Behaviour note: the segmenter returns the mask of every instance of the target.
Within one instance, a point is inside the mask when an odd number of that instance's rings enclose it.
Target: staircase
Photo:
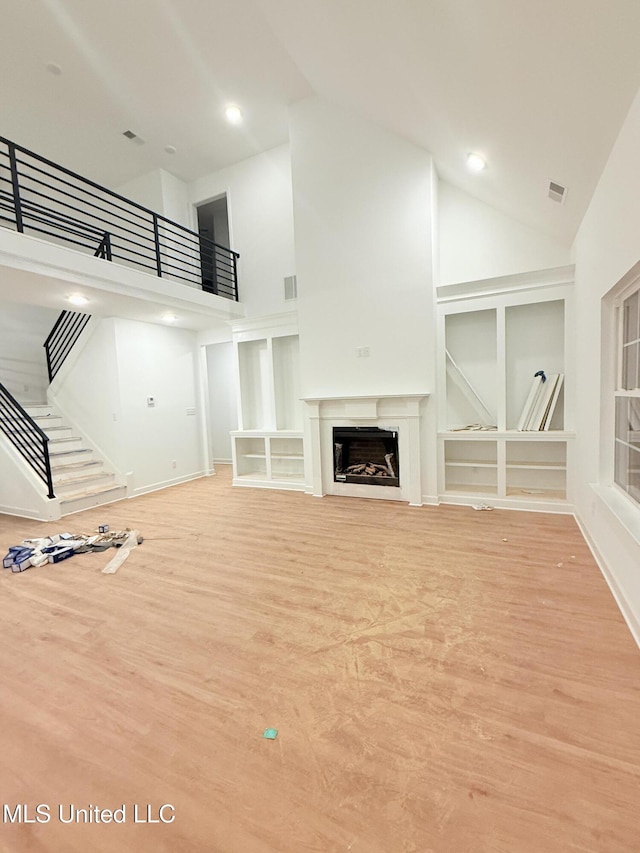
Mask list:
[[[74,434],[72,428],[65,424],[63,419],[49,404],[25,404],[24,408],[49,438],[49,451],[54,491],[60,503],[60,511],[63,516],[85,509],[119,500],[126,497],[126,486],[115,482],[115,475],[106,468],[104,461],[97,457],[93,450],[87,447],[82,438]]]

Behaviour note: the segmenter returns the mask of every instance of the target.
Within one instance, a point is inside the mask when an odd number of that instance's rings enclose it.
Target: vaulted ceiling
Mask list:
[[[523,222],[570,244],[624,119],[640,85],[640,2],[631,0],[312,0],[0,0],[0,134],[111,187],[160,167],[188,181],[288,140],[288,105],[315,93],[333,100],[398,133],[432,152],[440,177]],[[470,150],[484,154],[489,166],[481,175],[470,176],[463,161]],[[222,110],[229,101],[241,105],[245,120],[240,128],[226,124]],[[569,188],[562,206],[546,197],[550,179]],[[145,143],[129,142],[122,133],[132,129]],[[47,70],[52,62],[62,73]]]

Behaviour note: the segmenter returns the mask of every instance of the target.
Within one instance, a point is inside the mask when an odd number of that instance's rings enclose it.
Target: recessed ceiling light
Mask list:
[[[47,63],[45,67],[48,72],[55,76],[60,76],[62,73],[62,69],[57,63],[51,62]]]
[[[467,156],[467,166],[470,171],[476,173],[483,171],[486,167],[486,162],[482,156],[476,153],[469,153]]]
[[[167,313],[163,315],[163,320],[168,323],[172,323],[176,322],[178,318],[175,314]]]
[[[67,301],[76,306],[80,306],[88,304],[89,300],[81,294],[73,294],[67,297]]]
[[[177,150],[175,146],[169,144],[165,146],[165,152],[172,155],[176,153]]]
[[[236,125],[242,123],[242,113],[240,109],[237,105],[231,104],[225,108],[225,115],[229,123]]]

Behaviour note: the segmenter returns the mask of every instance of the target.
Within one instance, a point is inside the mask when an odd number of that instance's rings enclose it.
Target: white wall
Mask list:
[[[160,170],[161,174],[162,204],[162,212],[164,216],[173,221],[197,232],[196,224],[189,198],[188,188],[186,183],[165,170]]]
[[[55,310],[38,306],[1,302],[0,307],[0,382],[21,402],[46,402],[46,389],[49,384],[46,365],[46,357],[43,345],[60,313]],[[6,270],[2,275],[11,275]]]
[[[45,520],[60,518],[59,500],[49,500],[46,496],[47,491],[45,483],[39,478],[13,446],[6,440],[0,431],[0,530],[2,526],[1,514],[16,515],[21,517]],[[24,539],[28,537],[28,528],[25,527]]]
[[[191,332],[123,319],[107,319],[98,323],[92,336],[56,394],[57,402],[106,454],[121,472],[133,472],[133,493],[140,493],[201,475],[203,471],[197,414],[187,414],[187,409],[196,409],[196,335]],[[149,407],[146,400],[152,395],[156,406]]]
[[[590,540],[600,555],[612,582],[623,602],[629,620],[640,640],[640,541],[628,531],[635,528],[636,536],[640,533],[640,508],[634,509],[624,500],[620,506],[630,508],[624,524],[620,519],[620,510],[615,509],[615,490],[606,488],[611,481],[611,471],[608,465],[613,438],[609,368],[612,340],[611,327],[607,325],[601,335],[601,299],[640,258],[640,233],[638,229],[638,213],[640,201],[640,172],[637,166],[637,153],[640,148],[640,94],[633,104],[596,189],[575,241],[576,281],[577,422],[578,484],[576,503],[579,518]],[[599,480],[605,488],[598,491],[590,487]],[[601,402],[601,368],[605,387]]]
[[[285,144],[193,182],[188,189],[192,206],[227,193],[231,248],[240,253],[239,266],[239,297],[246,308],[247,316],[260,316],[279,312],[288,307],[283,298],[283,278],[295,273],[295,263],[293,229],[293,213],[289,148]]]
[[[209,408],[209,435],[213,462],[231,462],[231,441],[229,432],[238,428],[237,417],[236,372],[233,343],[229,342],[206,346]]]
[[[194,224],[187,186],[185,182],[163,169],[156,169],[115,188],[114,191],[154,212],[161,214],[169,219],[190,229],[194,229]]]
[[[134,471],[134,490],[138,492],[204,473],[201,459],[197,416],[188,414],[186,410],[196,408],[196,352],[195,333],[127,320],[116,320],[116,337],[125,471]],[[155,397],[155,406],[149,407],[146,400],[150,396]]]
[[[571,263],[570,248],[522,224],[446,182],[441,180],[438,189],[438,285],[450,284],[561,266]]]
[[[83,340],[79,341],[52,385],[50,401],[84,431],[95,446],[122,472],[131,470],[123,466],[124,452],[122,429],[122,410],[120,402],[118,363],[116,353],[116,319],[108,319],[92,321]]]
[[[302,387],[303,396],[412,393],[434,390],[434,326],[431,237],[432,161],[428,152],[319,98],[310,98],[295,105],[291,111],[291,131]],[[370,357],[356,357],[357,347],[370,347]]]
[[[114,191],[154,212],[163,213],[164,205],[163,199],[162,170],[158,169],[134,179],[126,183],[113,188]]]

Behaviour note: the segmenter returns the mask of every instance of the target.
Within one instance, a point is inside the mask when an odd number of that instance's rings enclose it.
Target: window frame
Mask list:
[[[615,323],[615,383],[613,391],[614,418],[613,423],[613,465],[612,480],[614,487],[630,501],[635,507],[640,508],[640,440],[635,444],[619,436],[630,428],[628,423],[623,429],[620,420],[621,402],[625,400],[638,400],[634,417],[640,418],[640,276],[634,276],[633,280],[616,296],[614,301]],[[635,337],[628,339],[625,310],[625,304],[636,295],[635,316]],[[624,388],[630,383],[628,379],[629,351],[634,353],[631,360],[635,362],[635,384],[633,388]],[[628,409],[623,417],[628,421],[631,416]],[[632,469],[631,464],[635,459],[637,466]],[[624,478],[620,472],[624,470]],[[632,477],[632,470],[636,476]]]

